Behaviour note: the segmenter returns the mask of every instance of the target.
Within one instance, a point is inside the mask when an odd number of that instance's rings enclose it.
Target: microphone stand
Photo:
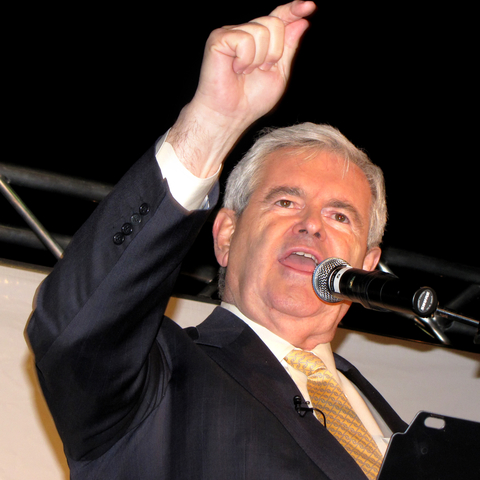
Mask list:
[[[438,308],[436,313],[434,314],[439,324],[443,326],[444,331],[450,331],[460,333],[471,334],[474,338],[473,340],[475,344],[480,344],[480,321],[470,318],[448,310]]]
[[[408,318],[412,318],[421,329],[431,336],[436,338],[445,345],[450,345],[451,343],[445,332],[461,333],[473,336],[473,342],[480,345],[480,321],[456,313],[448,309],[437,308],[434,314],[428,318],[405,314],[400,314]],[[460,303],[460,300],[464,301],[466,296],[476,296],[480,287],[475,285],[467,292],[451,302],[450,303],[450,308],[453,308]],[[392,274],[394,273],[381,261],[378,266],[381,271]]]

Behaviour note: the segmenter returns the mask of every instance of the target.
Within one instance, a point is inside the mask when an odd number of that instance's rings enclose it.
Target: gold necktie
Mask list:
[[[376,479],[382,461],[382,457],[375,442],[358,417],[349,402],[338,383],[322,361],[312,353],[299,350],[292,350],[284,359],[293,367],[308,376],[307,387],[313,407],[321,410],[326,417],[326,426],[329,432],[333,434],[338,441],[355,460],[369,479]]]

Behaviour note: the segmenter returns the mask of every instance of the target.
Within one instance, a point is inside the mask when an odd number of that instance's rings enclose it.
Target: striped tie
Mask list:
[[[375,442],[354,411],[338,383],[322,361],[312,353],[299,350],[293,350],[284,358],[292,367],[304,373],[308,378],[307,387],[313,407],[321,410],[326,417],[327,429],[355,460],[369,479],[376,479],[382,461],[382,457]]]

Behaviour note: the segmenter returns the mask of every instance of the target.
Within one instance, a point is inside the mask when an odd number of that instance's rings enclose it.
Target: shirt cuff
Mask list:
[[[213,175],[205,179],[197,177],[190,172],[179,160],[171,144],[165,140],[156,153],[156,158],[164,179],[168,181],[171,194],[178,203],[187,210],[205,209],[209,208],[208,195],[209,192],[217,180],[220,173],[221,168]]]

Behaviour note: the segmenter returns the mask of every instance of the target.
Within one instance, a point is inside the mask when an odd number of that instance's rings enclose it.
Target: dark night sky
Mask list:
[[[478,151],[473,146],[478,134],[478,118],[472,110],[478,99],[478,88],[473,89],[473,64],[478,55],[469,34],[468,19],[473,17],[473,7],[463,7],[461,1],[449,6],[449,10],[395,3],[378,7],[337,2],[319,6],[299,52],[288,92],[276,111],[263,119],[248,133],[233,153],[229,166],[249,147],[253,132],[264,126],[281,126],[304,121],[333,124],[384,169],[389,205],[389,221],[383,247],[401,249],[479,268],[480,258],[477,252],[478,210]],[[210,31],[219,25],[239,23],[269,12],[276,5],[269,0],[243,1],[234,7],[212,2],[191,4],[139,2],[110,10],[75,2],[59,12],[40,10],[28,20],[31,43],[16,59],[22,65],[13,71],[15,108],[10,116],[15,132],[15,154],[3,161],[112,183],[174,122],[179,110],[193,96],[205,41]],[[38,200],[30,208],[54,232],[71,234],[84,220],[85,213],[48,198],[43,213]],[[10,206],[1,203],[2,217]]]
[[[333,124],[368,153],[385,171],[390,211],[390,221],[385,241],[400,247],[480,266],[479,256],[470,249],[475,245],[477,161],[473,143],[477,133],[477,116],[470,114],[477,91],[473,89],[473,45],[469,45],[467,32],[457,27],[470,13],[460,10],[431,12],[426,8],[400,12],[393,6],[383,10],[363,5],[346,8],[341,1],[334,6],[319,7],[300,50],[289,90],[277,110],[261,121],[257,127],[308,121]],[[142,8],[142,3],[111,11],[95,9],[87,10],[82,3],[63,12],[62,22],[47,15],[29,52],[27,75],[20,78],[28,87],[19,101],[28,100],[18,120],[23,130],[16,157],[10,162],[71,173],[77,176],[114,182],[144,150],[173,123],[179,110],[194,92],[205,39],[214,27],[243,21],[269,11],[274,3],[262,0],[243,2],[234,8],[195,5],[183,8],[183,17],[172,5]],[[232,156],[231,164],[249,146],[251,136],[247,136]],[[37,141],[26,151],[20,147],[33,139]]]

